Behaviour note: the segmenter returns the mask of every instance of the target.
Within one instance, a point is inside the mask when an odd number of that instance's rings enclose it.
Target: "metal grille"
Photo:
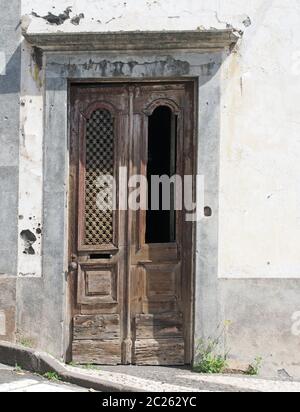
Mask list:
[[[112,114],[106,110],[96,110],[87,122],[86,139],[86,170],[85,193],[85,244],[93,246],[100,245],[105,245],[113,243],[113,188],[112,179],[106,178],[109,176],[114,177],[114,128]]]

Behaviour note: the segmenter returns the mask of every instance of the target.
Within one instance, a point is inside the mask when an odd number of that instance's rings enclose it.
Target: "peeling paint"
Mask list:
[[[252,22],[250,17],[248,16],[243,22],[244,26],[247,27],[251,26]]]
[[[86,16],[82,13],[81,13],[78,15],[74,16],[71,20],[71,24],[76,25],[74,26],[78,26],[80,23],[81,19],[82,19]]]
[[[43,16],[38,15],[36,12],[31,12],[32,16],[46,20],[49,24],[56,25],[63,25],[66,20],[70,19],[70,14],[72,11],[72,7],[68,7],[64,12],[59,14],[60,15],[55,15],[49,11],[47,15]]]
[[[24,249],[23,253],[29,255],[35,255],[35,251],[33,247],[33,245],[37,240],[36,236],[29,230],[25,230],[20,233],[20,236],[24,243]]]

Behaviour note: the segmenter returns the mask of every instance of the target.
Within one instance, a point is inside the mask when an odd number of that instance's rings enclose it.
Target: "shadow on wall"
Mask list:
[[[127,61],[112,61],[105,59],[97,59],[98,55],[96,52],[94,58],[88,58],[86,62],[71,63],[66,61],[60,62],[50,61],[50,69],[57,75],[53,78],[47,78],[47,89],[52,90],[61,90],[65,88],[64,79],[68,78],[77,79],[84,77],[88,77],[92,79],[111,78],[124,78],[124,80],[135,78],[140,79],[162,77],[180,77],[193,76],[192,68],[187,61],[177,60],[169,56],[165,56],[161,59],[141,63],[135,60]],[[23,40],[22,44],[18,47],[7,63],[4,70],[5,75],[0,75],[0,95],[19,93],[21,84],[21,50],[25,40]],[[198,67],[200,74],[199,81],[201,87],[218,73],[223,61],[222,56],[215,54]],[[43,58],[41,50],[37,48],[31,48],[31,59],[32,65],[30,74],[38,85],[37,90],[42,86],[39,74],[43,67]],[[38,92],[30,90],[34,94]]]
[[[6,64],[4,71],[5,75],[0,75],[0,95],[20,93],[21,71],[21,45],[15,51],[9,60]]]

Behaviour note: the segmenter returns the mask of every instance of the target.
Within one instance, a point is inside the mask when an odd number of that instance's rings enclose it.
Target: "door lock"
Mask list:
[[[69,268],[69,272],[76,272],[76,271],[78,268],[78,263],[74,261],[70,263]]]

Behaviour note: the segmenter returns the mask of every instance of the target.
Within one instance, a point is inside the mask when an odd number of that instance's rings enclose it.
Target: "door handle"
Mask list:
[[[78,262],[75,260],[73,260],[69,265],[69,272],[74,272],[78,270]]]

